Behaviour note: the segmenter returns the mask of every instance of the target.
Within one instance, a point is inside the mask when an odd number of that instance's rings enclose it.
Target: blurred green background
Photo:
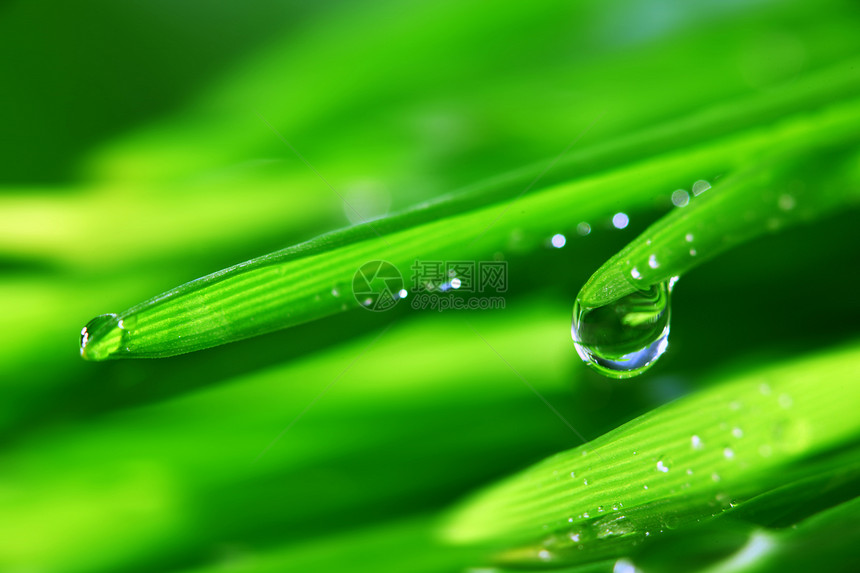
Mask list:
[[[179,284],[240,261],[355,223],[340,196],[371,217],[383,216],[525,166],[547,165],[592,123],[575,147],[582,150],[737,98],[778,95],[819,72],[860,62],[860,7],[851,2],[669,2],[662,0],[587,2],[186,2],[7,2],[0,7],[0,316],[0,571],[461,571],[482,561],[465,550],[441,547],[434,534],[439,518],[467,493],[580,441],[464,322],[463,317],[588,439],[708,382],[713,376],[844,343],[856,336],[860,299],[857,295],[856,211],[756,241],[685,276],[675,293],[670,351],[645,377],[623,383],[604,379],[582,366],[570,341],[570,311],[577,291],[600,264],[671,207],[667,197],[655,197],[652,210],[634,213],[625,230],[612,229],[609,212],[585,238],[576,236],[577,214],[572,212],[566,248],[500,248],[510,265],[510,290],[504,311],[350,313],[207,351],[162,360],[85,363],[78,356],[78,331],[92,316],[121,310]],[[332,184],[337,194],[295,156],[267,124],[275,128]]]

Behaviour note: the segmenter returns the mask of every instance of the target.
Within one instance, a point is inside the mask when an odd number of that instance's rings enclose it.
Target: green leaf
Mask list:
[[[406,277],[416,260],[487,258],[510,245],[512,230],[523,237],[522,251],[538,248],[546,238],[583,220],[604,220],[619,206],[636,215],[652,207],[654,197],[709,174],[729,173],[750,164],[751,158],[767,155],[777,140],[783,150],[799,153],[853,140],[860,131],[860,100],[849,99],[818,111],[799,111],[793,117],[774,124],[746,126],[748,106],[739,105],[736,112],[714,117],[710,121],[744,125],[744,130],[694,146],[673,131],[675,148],[628,164],[631,147],[645,152],[648,141],[664,142],[665,133],[659,129],[600,150],[594,163],[613,166],[519,197],[529,186],[519,187],[524,178],[516,176],[460,196],[413,209],[402,214],[340,231],[240,264],[186,284],[133,307],[87,331],[81,353],[87,359],[158,357],[180,354],[266,333],[361,306],[352,293],[353,276],[364,263],[386,259]],[[803,110],[808,94],[800,85],[794,93],[797,106]]]
[[[731,510],[735,505],[787,482],[827,470],[826,453],[852,443],[860,431],[860,421],[855,414],[860,405],[860,392],[853,383],[860,345],[742,374],[648,413],[587,444],[552,457],[480,493],[455,514],[444,535],[456,543],[483,544],[505,550],[497,557],[502,561],[548,562],[589,561],[620,554],[663,530],[681,527]]]
[[[774,233],[794,225],[811,221],[837,211],[856,207],[860,199],[860,174],[857,150],[846,151],[842,146],[830,146],[815,150],[806,150],[801,156],[796,153],[775,153],[760,164],[711,184],[705,181],[696,182],[702,189],[700,197],[693,197],[688,206],[678,209],[661,219],[600,267],[589,280],[579,294],[580,303],[589,307],[600,307],[637,291],[682,275],[719,254],[766,233]]]

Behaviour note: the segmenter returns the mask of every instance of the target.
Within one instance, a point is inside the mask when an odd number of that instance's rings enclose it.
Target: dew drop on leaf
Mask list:
[[[582,305],[578,298],[574,306],[572,325],[572,335],[575,347],[580,357],[591,367],[610,378],[621,379],[638,375],[648,369],[667,349],[670,324],[670,292],[668,280],[628,295],[607,305],[594,308]]]
[[[80,352],[83,359],[98,361],[106,359],[119,350],[127,338],[127,332],[123,326],[122,320],[118,319],[117,314],[104,314],[93,319],[81,330],[80,347]]]
[[[697,196],[712,188],[709,182],[705,180],[698,180],[693,184],[692,189],[693,195]]]

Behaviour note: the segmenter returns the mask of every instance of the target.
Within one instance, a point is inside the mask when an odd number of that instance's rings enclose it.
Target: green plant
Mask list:
[[[409,8],[382,1],[267,7],[290,16],[255,17],[263,7],[115,7],[85,16],[95,29],[135,28],[127,43],[115,33],[113,50],[125,61],[152,64],[104,67],[104,46],[42,38],[50,53],[75,63],[68,75],[35,77],[49,63],[40,49],[20,54],[22,65],[3,74],[19,98],[70,120],[40,119],[19,105],[3,108],[5,126],[28,125],[10,149],[0,202],[0,328],[0,424],[4,439],[0,480],[0,570],[71,571],[461,571],[477,567],[498,571],[759,571],[856,569],[858,466],[856,294],[857,147],[860,105],[856,7],[846,2],[661,6],[630,0],[613,3],[465,3],[445,0]],[[423,281],[407,281],[416,260],[507,263],[505,310],[430,311],[414,307]],[[357,269],[382,258],[400,270],[407,293],[387,312],[368,312],[352,288]],[[145,84],[171,96],[159,113],[134,108],[121,95]],[[234,56],[202,75],[181,56],[209,45]],[[614,317],[591,339],[571,331],[571,318],[602,309]],[[22,5],[7,9],[0,41],[12,42],[34,16]],[[622,364],[604,376],[582,364],[570,334],[585,353]],[[657,341],[644,368],[627,368],[625,356]],[[87,325],[80,361],[74,338],[88,318],[118,310]],[[101,84],[118,97],[83,98]],[[469,298],[453,286],[438,296]]]

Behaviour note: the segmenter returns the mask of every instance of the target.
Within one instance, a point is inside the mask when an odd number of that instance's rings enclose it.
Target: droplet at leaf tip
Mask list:
[[[121,321],[116,314],[111,313],[98,316],[90,321],[81,331],[80,346],[80,354],[83,359],[89,361],[102,361],[110,358],[121,346],[124,331],[121,327]]]
[[[667,349],[670,326],[670,283],[666,281],[652,285],[646,289],[632,292],[610,303],[594,307],[584,304],[579,297],[574,305],[571,332],[576,351],[585,363],[598,372],[610,378],[624,379],[640,375],[650,368]]]

